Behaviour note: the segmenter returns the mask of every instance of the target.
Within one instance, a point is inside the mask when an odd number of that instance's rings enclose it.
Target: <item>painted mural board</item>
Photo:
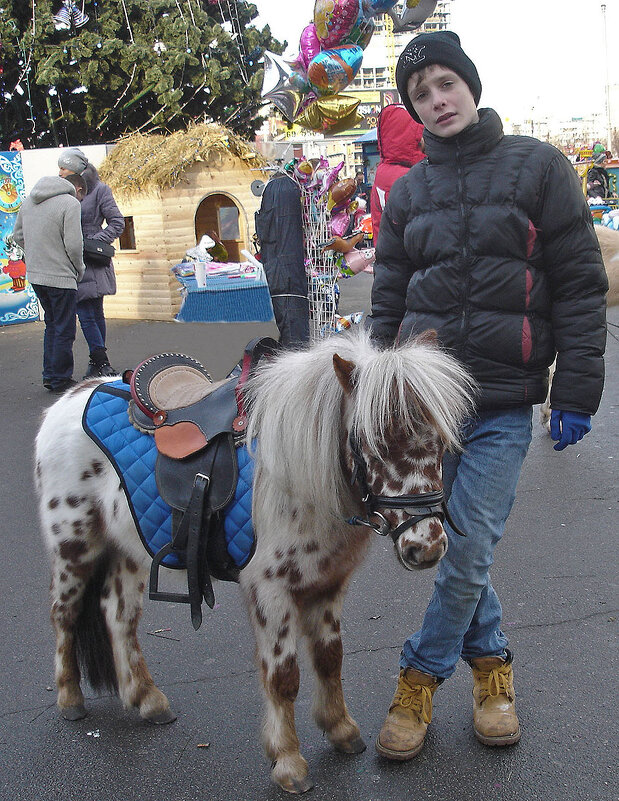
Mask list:
[[[39,306],[34,292],[26,277],[26,267],[21,249],[10,241],[19,209],[25,197],[25,191],[21,156],[21,152],[0,152],[0,325],[21,323],[39,320]]]

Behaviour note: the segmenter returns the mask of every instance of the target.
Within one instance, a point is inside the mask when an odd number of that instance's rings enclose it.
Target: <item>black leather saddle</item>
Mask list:
[[[243,386],[261,358],[274,354],[280,347],[270,336],[252,340],[245,349],[244,356],[228,379],[215,384],[201,363],[182,354],[166,353],[149,358],[132,371],[126,371],[122,378],[130,384],[132,397],[129,414],[136,428],[152,433],[158,450],[155,469],[156,484],[162,499],[173,509],[172,540],[153,557],[150,574],[149,597],[156,600],[190,603],[193,628],[198,629],[202,622],[201,605],[203,599],[212,609],[215,601],[211,578],[238,581],[239,570],[227,552],[219,513],[233,500],[238,478],[236,447],[244,441],[246,419],[243,401]],[[159,591],[159,570],[162,561],[169,553],[175,553],[187,567],[188,593],[175,593]]]

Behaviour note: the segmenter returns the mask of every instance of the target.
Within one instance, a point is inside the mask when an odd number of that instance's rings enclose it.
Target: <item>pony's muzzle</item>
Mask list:
[[[448,539],[443,529],[440,535],[431,544],[421,541],[416,538],[412,540],[403,535],[395,543],[395,549],[399,560],[406,569],[412,571],[425,569],[433,567],[442,559],[446,552],[448,547]]]

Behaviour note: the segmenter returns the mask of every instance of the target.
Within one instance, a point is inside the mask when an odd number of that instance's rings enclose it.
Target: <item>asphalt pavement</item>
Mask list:
[[[491,573],[504,607],[504,625],[512,648],[523,740],[511,749],[489,749],[477,743],[471,728],[471,670],[464,664],[436,691],[433,721],[422,753],[410,763],[389,763],[377,757],[373,744],[395,689],[401,643],[419,625],[432,587],[433,571],[414,574],[400,568],[388,543],[377,537],[364,567],[353,577],[343,616],[344,686],[348,704],[369,747],[361,756],[336,754],[311,721],[310,676],[303,669],[297,711],[298,732],[315,786],[307,798],[344,801],[393,801],[401,799],[443,801],[614,801],[617,797],[617,524],[618,488],[619,309],[611,309],[605,396],[590,434],[578,445],[557,454],[544,430],[537,423],[514,509]],[[76,723],[62,720],[56,710],[53,683],[53,637],[49,619],[47,559],[39,537],[32,481],[32,445],[42,411],[54,400],[41,386],[42,323],[0,327],[0,411],[3,421],[0,468],[3,503],[0,542],[0,801],[273,801],[286,796],[269,782],[269,768],[259,741],[261,698],[251,633],[238,587],[223,582],[216,585],[217,608],[205,611],[203,627],[194,633],[186,605],[146,601],[139,634],[151,673],[179,716],[170,726],[155,727],[122,709],[117,699],[86,690],[89,717]],[[108,340],[111,363],[120,368],[133,367],[147,356],[167,350],[186,352],[204,363],[216,379],[227,374],[252,336],[277,333],[273,324],[194,324],[110,321]],[[366,309],[372,277],[363,274],[342,283],[342,314]],[[79,331],[75,347],[77,377],[86,366],[87,351]]]

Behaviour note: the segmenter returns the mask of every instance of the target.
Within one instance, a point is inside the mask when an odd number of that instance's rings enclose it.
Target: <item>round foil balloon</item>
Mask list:
[[[345,208],[354,195],[357,187],[355,179],[350,178],[338,181],[331,187],[328,208],[335,209]]]
[[[362,0],[316,0],[314,8],[314,23],[318,37],[323,48],[329,48],[337,45],[348,35],[356,21],[362,4]]]
[[[361,65],[363,57],[363,49],[357,45],[343,45],[329,50],[324,50],[313,59],[308,68],[308,78],[313,88],[319,96],[329,96],[338,94],[343,89],[354,79]]]

